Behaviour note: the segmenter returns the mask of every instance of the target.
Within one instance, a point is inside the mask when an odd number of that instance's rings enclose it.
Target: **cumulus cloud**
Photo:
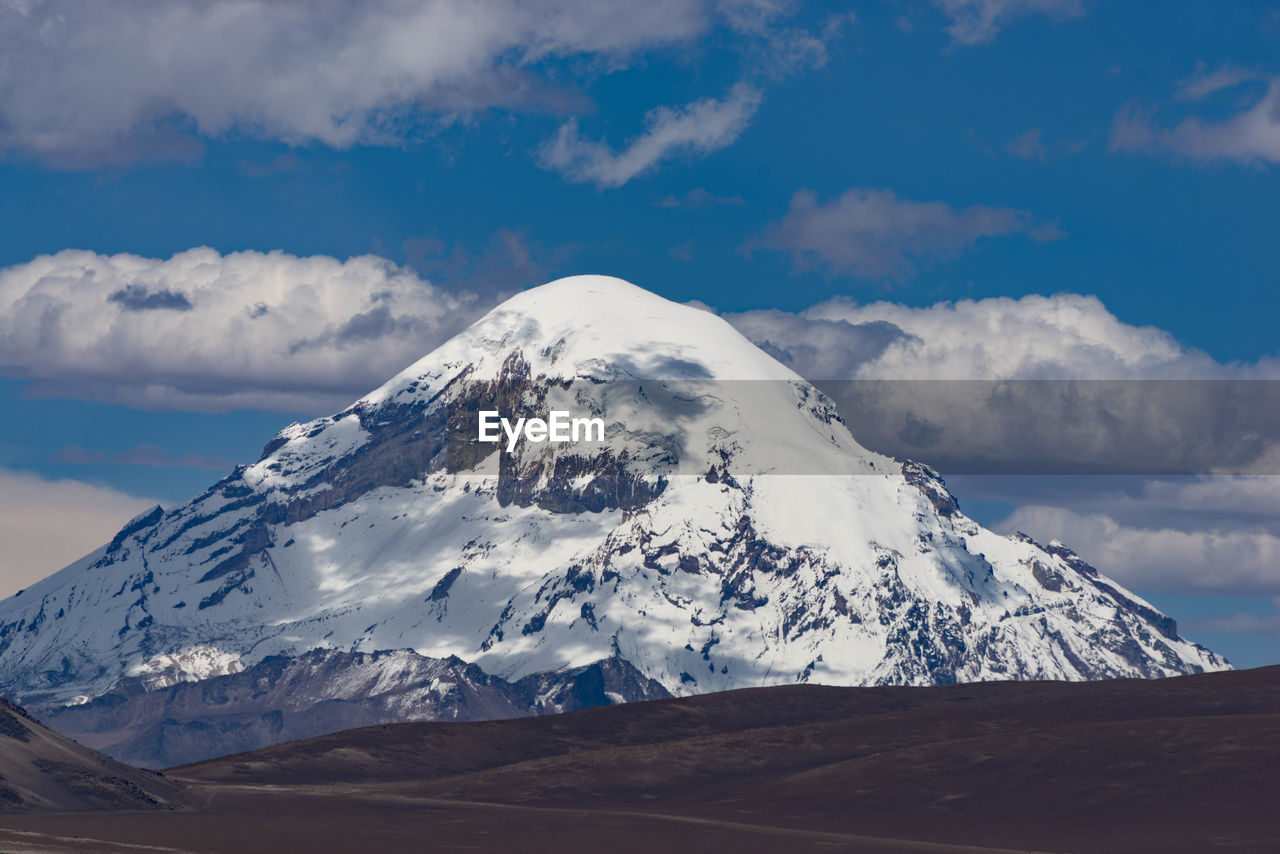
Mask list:
[[[1249,364],[1225,364],[1179,342],[1165,330],[1122,323],[1094,296],[1059,294],[946,302],[923,307],[835,298],[798,313],[769,310],[723,315],[743,334],[828,392],[859,442],[901,458],[923,459],[945,471],[960,498],[1014,503],[1020,508],[996,526],[1004,532],[1024,531],[1042,542],[1060,538],[1101,570],[1142,591],[1280,596],[1280,366],[1273,357]],[[1211,473],[1223,469],[1252,475],[1152,477],[1168,471]],[[1105,473],[1106,477],[1082,477],[1081,472]]]
[[[1198,594],[1213,593],[1266,596],[1280,596],[1280,539],[1274,532],[1280,519],[1280,476],[1187,478],[1146,481],[1138,494],[1109,494],[1102,488],[1089,497],[1089,507],[1030,504],[1019,508],[996,527],[1005,532],[1020,530],[1042,541],[1057,539],[1067,543],[1083,557],[1127,585],[1151,591]]]
[[[0,149],[20,150],[62,165],[77,166],[154,156],[193,157],[199,152],[193,134],[210,138],[231,131],[298,144],[316,142],[335,147],[396,142],[413,136],[425,116],[450,118],[490,108],[567,111],[582,103],[572,88],[555,85],[542,70],[546,60],[575,56],[609,68],[624,65],[639,51],[686,42],[714,25],[718,14],[708,0],[657,0],[638,4],[621,0],[481,0],[477,2],[377,0],[352,4],[343,0],[128,0],[87,4],[63,0],[28,0],[0,4]]]
[[[1055,223],[1036,223],[1027,211],[981,206],[954,208],[940,201],[924,202],[902,199],[887,189],[852,188],[831,202],[821,203],[813,192],[804,189],[793,195],[789,209],[780,222],[770,226],[758,240],[747,245],[789,252],[797,269],[819,268],[833,274],[844,274],[867,278],[900,280],[910,275],[918,264],[955,256],[987,237],[1023,234],[1039,241],[1054,240],[1064,236]]]
[[[805,321],[842,321],[855,327],[876,321],[901,329],[904,335],[870,363],[847,363],[837,378],[987,380],[1012,379],[1123,379],[1220,375],[1208,355],[1184,347],[1167,331],[1151,326],[1136,326],[1122,322],[1096,296],[1062,293],[1049,296],[1034,295],[942,302],[920,308],[887,301],[861,304],[847,297],[835,297],[800,313]]]
[[[1154,110],[1131,102],[1117,113],[1111,128],[1110,147],[1113,151],[1142,152],[1165,152],[1202,164],[1223,160],[1246,164],[1280,162],[1280,77],[1271,77],[1261,95],[1250,100],[1244,108],[1234,110],[1220,121],[1191,115],[1172,125],[1159,121]],[[1192,98],[1202,98],[1247,81],[1252,78],[1232,69],[1225,69],[1192,80],[1182,88],[1182,93]]]
[[[163,259],[68,250],[0,270],[0,373],[29,380],[32,392],[122,402],[133,406],[219,411],[247,407],[294,411],[330,411],[378,385],[465,326],[487,306],[431,285],[412,270],[371,255],[342,260],[324,256],[298,257],[283,252],[223,254],[200,247]]]
[[[1019,18],[1038,14],[1048,16],[1056,21],[1084,16],[1084,8],[1081,0],[934,0],[935,4],[951,19],[947,32],[955,43],[966,45],[978,44],[992,41],[1003,27]]]
[[[204,140],[232,133],[302,145],[397,145],[423,138],[441,127],[491,109],[567,115],[591,106],[579,86],[599,72],[624,68],[656,51],[680,48],[715,30],[741,54],[745,72],[760,80],[781,78],[826,64],[830,45],[854,19],[851,14],[832,15],[814,29],[787,24],[798,4],[789,0],[481,0],[465,3],[444,0],[172,0],[163,4],[134,0],[84,5],[70,0],[24,0],[0,4],[0,152],[21,152],[60,167],[83,168],[148,159],[197,160]],[[660,107],[650,117],[654,126],[609,174],[623,182],[628,163],[642,171],[671,149],[712,150],[723,145],[712,126],[737,108],[744,122],[754,110],[755,89],[739,88],[717,115],[715,101],[696,102],[683,111]],[[558,135],[564,156],[607,157],[608,150],[579,139],[571,122]],[[264,175],[295,166],[289,159],[269,164],[245,164],[246,175]],[[723,128],[730,141],[740,131]]]
[[[941,468],[950,478],[963,507],[968,499],[1014,503],[1020,507],[995,527],[1005,532],[1024,531],[1042,542],[1059,538],[1103,571],[1131,587],[1152,592],[1280,597],[1280,364],[1270,357],[1251,364],[1223,364],[1154,327],[1125,324],[1093,296],[1059,294],[947,302],[922,307],[836,298],[797,313],[769,310],[723,315],[744,335],[829,392],[859,442],[901,458],[921,459]],[[1266,631],[1273,622],[1241,617],[1199,630]],[[1223,469],[1268,474],[1151,477],[1170,470],[1207,473]],[[1106,477],[1054,476],[1081,472],[1104,472]]]
[[[894,456],[922,459],[949,473],[1255,473],[1280,471],[1280,366],[1271,358],[1249,365],[1220,364],[1201,351],[1185,347],[1164,330],[1123,324],[1094,297],[1061,293],[1051,297],[998,298],[914,307],[888,302],[860,304],[845,298],[832,299],[802,312],[756,311],[725,316],[747,337],[832,395],[860,442]]]
[[[893,345],[911,337],[901,326],[885,321],[818,317],[817,308],[798,314],[772,309],[724,315],[726,319],[749,339],[808,379],[855,379],[865,367],[874,364]]]
[[[544,167],[560,172],[572,182],[592,182],[602,189],[619,187],[666,159],[681,155],[707,154],[728,146],[738,138],[760,105],[762,95],[759,88],[740,82],[723,99],[704,98],[679,108],[657,107],[645,116],[645,131],[622,150],[616,152],[606,143],[584,138],[578,128],[577,119],[571,119],[540,149],[540,161]]]
[[[107,488],[73,480],[48,480],[33,474],[0,469],[0,541],[5,545],[0,551],[0,597],[7,597],[58,570],[108,541],[130,518],[153,506],[156,502]]]

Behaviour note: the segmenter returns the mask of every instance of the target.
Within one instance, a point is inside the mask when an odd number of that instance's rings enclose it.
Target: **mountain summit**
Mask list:
[[[1061,546],[997,535],[965,517],[937,474],[921,464],[897,462],[859,446],[827,398],[711,313],[676,304],[617,279],[582,275],[522,292],[343,412],[282,429],[261,454],[182,507],[141,514],[100,549],[0,605],[0,690],[28,704],[86,715],[108,694],[148,695],[269,665],[294,682],[290,702],[363,699],[395,688],[397,700],[377,713],[392,720],[440,715],[439,700],[464,683],[525,691],[500,714],[565,708],[563,675],[594,667],[595,692],[604,702],[806,681],[847,685],[1164,676],[1230,667],[1219,656],[1178,636],[1175,623]],[[557,411],[602,421],[604,440],[554,443],[526,429],[513,443],[479,441],[477,419],[485,412],[527,420]],[[353,667],[364,674],[358,691],[343,685]]]

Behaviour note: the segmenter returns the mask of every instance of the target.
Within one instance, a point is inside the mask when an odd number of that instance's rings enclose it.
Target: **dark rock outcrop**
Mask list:
[[[142,767],[167,767],[368,725],[423,720],[464,721],[505,719],[671,696],[662,686],[616,656],[568,670],[533,674],[512,684],[458,658],[434,659],[404,649],[371,653],[315,650],[294,658],[274,656],[238,673],[147,691],[140,679],[125,680],[112,691],[85,704],[41,710],[45,723],[116,758]]]

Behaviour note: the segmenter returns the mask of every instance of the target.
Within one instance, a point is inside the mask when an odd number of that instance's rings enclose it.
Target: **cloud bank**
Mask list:
[[[432,349],[488,307],[435,287],[415,272],[371,255],[347,260],[250,252],[225,255],[202,247],[163,260],[69,250],[0,271],[0,366],[8,376],[26,377],[35,391],[157,407],[221,411],[241,406],[283,410],[334,411]],[[1093,296],[1060,294],[944,303],[923,307],[832,299],[799,313],[768,310],[725,315],[746,336],[810,379],[890,384],[871,407],[839,400],[853,433],[871,447],[932,462],[941,456],[981,459],[983,453],[1032,460],[1075,454],[1121,465],[1148,456],[1192,458],[1205,446],[1222,453],[1221,425],[1241,424],[1266,441],[1244,449],[1280,461],[1273,443],[1278,425],[1250,423],[1248,401],[1215,406],[1185,390],[1249,387],[1254,398],[1280,385],[1280,367],[1271,358],[1245,365],[1220,363],[1158,329],[1123,323]],[[1141,478],[1138,491],[1109,497],[1107,486],[1030,496],[1005,524],[1043,540],[1058,537],[1125,582],[1149,590],[1198,590],[1277,596],[1279,477],[1164,479]],[[143,501],[116,511],[120,496],[12,476],[0,482],[14,503],[46,494],[104,520],[87,543],[76,543],[68,560],[99,542]],[[63,449],[61,461],[100,464],[213,466],[222,461],[174,456],[143,446],[113,456],[79,448]],[[1174,389],[1174,396],[1145,402],[1123,384],[1139,380],[1142,388]],[[1115,438],[1114,423],[1149,425],[1150,432]],[[1153,418],[1137,405],[1173,407]],[[1072,387],[1072,380],[1105,381],[1113,385]],[[1048,400],[1027,392],[1050,388]],[[1278,397],[1263,409],[1280,413]],[[912,395],[920,387],[945,390]]]
[[[1130,587],[1185,594],[1208,593],[1280,597],[1280,538],[1274,533],[1280,520],[1280,476],[1250,477],[1183,478],[1145,482],[1138,494],[1108,495],[1105,488],[1088,497],[1089,507],[1031,504],[1020,507],[996,527],[1004,532],[1023,531],[1043,541],[1055,538],[1067,543],[1085,558]]]
[[[1059,294],[949,302],[923,307],[833,299],[798,313],[769,310],[724,315],[746,336],[834,395],[858,441],[901,457],[970,463],[979,466],[959,481],[962,507],[968,495],[1018,504],[1020,508],[995,527],[1005,532],[1024,531],[1042,542],[1059,538],[1107,573],[1135,589],[1159,592],[1279,597],[1280,588],[1280,455],[1280,364],[1272,357],[1249,364],[1225,364],[1180,343],[1163,329],[1125,324],[1093,296]],[[1182,461],[1192,470],[1206,471],[1232,454],[1266,475],[1194,477],[1043,477],[1030,474],[1062,473],[1080,460],[1101,471],[1152,473],[1171,461]],[[1239,614],[1229,622],[1239,631],[1270,631],[1275,621]],[[1006,462],[1021,475],[996,477]]]
[[[1229,370],[1217,365],[1207,354],[1184,347],[1170,333],[1155,327],[1130,325],[1118,319],[1094,296],[1065,293],[1048,296],[1005,297],[937,303],[923,308],[885,301],[862,304],[845,297],[832,298],[795,315],[767,311],[736,314],[728,318],[753,340],[767,340],[784,352],[799,373],[814,379],[993,380],[1008,379],[1144,379],[1230,376]],[[818,354],[807,342],[814,329],[843,330],[845,342],[856,342],[846,358],[836,360],[829,350],[818,363]],[[899,331],[892,338],[876,330],[874,334],[886,344],[867,357],[861,343],[869,329],[880,330],[888,327]]]
[[[448,0],[370,0],[356,4],[340,0],[125,0],[88,4],[63,0],[24,0],[0,5],[0,150],[18,150],[67,167],[129,161],[145,156],[193,157],[200,147],[192,135],[210,137],[232,132],[302,144],[315,142],[334,147],[400,142],[421,132],[424,115],[446,120],[492,108],[564,112],[583,102],[573,88],[555,83],[542,71],[546,61],[574,57],[605,68],[626,65],[638,52],[686,43],[722,18],[705,0],[477,0],[463,4]]]
[[[280,252],[223,254],[199,247],[164,260],[69,250],[0,270],[0,372],[30,381],[34,392],[119,402],[134,406],[219,411],[248,407],[290,411],[331,411],[379,384],[457,332],[483,309],[473,297],[454,295],[430,284],[411,270],[370,255],[342,261],[326,256],[299,257]]]
[[[5,545],[0,551],[0,597],[7,597],[58,570],[107,542],[133,516],[155,505],[154,501],[74,480],[51,481],[32,474],[0,469],[0,541]]]
[[[1206,353],[1185,347],[1164,330],[1122,323],[1094,297],[1060,293],[1050,297],[997,298],[914,307],[888,302],[861,304],[838,297],[796,314],[771,310],[726,315],[748,338],[832,395],[859,441],[891,455],[925,460],[949,473],[1117,473],[1139,474],[1280,472],[1280,365],[1273,357],[1247,365],[1218,363]]]

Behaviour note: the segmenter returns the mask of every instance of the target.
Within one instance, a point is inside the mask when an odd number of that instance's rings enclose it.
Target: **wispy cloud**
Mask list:
[[[1078,139],[1061,139],[1046,141],[1041,128],[1029,128],[1004,147],[1012,154],[1023,159],[1042,161],[1078,154],[1093,141],[1093,135]]]
[[[653,202],[654,206],[664,208],[678,208],[683,207],[696,209],[722,205],[729,206],[744,206],[747,202],[739,195],[725,196],[717,196],[703,188],[694,188],[683,196],[670,195]]]
[[[1173,124],[1159,122],[1154,108],[1145,108],[1135,102],[1128,104],[1117,113],[1111,128],[1110,147],[1113,151],[1140,152],[1166,152],[1200,164],[1226,160],[1244,164],[1280,162],[1280,77],[1268,78],[1263,93],[1223,119],[1215,120],[1192,116]],[[1221,69],[1186,82],[1180,92],[1185,98],[1200,99],[1219,93],[1253,78],[1241,76],[1242,72]]]
[[[573,119],[561,126],[557,134],[540,149],[540,159],[543,166],[561,173],[570,181],[595,183],[601,189],[619,187],[667,159],[682,155],[705,155],[728,146],[739,137],[763,100],[760,90],[746,83],[739,83],[722,99],[705,98],[677,108],[657,107],[645,115],[645,132],[616,153],[607,143],[586,139],[580,133],[577,120]]]
[[[684,261],[692,261],[695,244],[692,239],[687,239],[669,250],[670,255],[677,260]]]
[[[1034,159],[1043,161],[1047,156],[1047,150],[1041,138],[1041,129],[1033,128],[1024,132],[1006,146],[1009,151],[1019,157],[1026,159]]]
[[[1262,75],[1254,71],[1230,65],[1210,69],[1201,62],[1192,76],[1180,82],[1177,94],[1179,98],[1187,100],[1198,100],[1249,81],[1261,79]]]
[[[794,194],[787,214],[749,245],[789,252],[797,269],[818,268],[828,272],[868,278],[903,280],[920,264],[954,256],[972,247],[979,239],[1020,233],[1040,242],[1060,239],[1064,234],[1056,224],[1036,222],[1026,210],[980,206],[954,208],[940,201],[922,202],[898,198],[891,190],[852,188],[831,202],[821,203],[812,191],[802,190]]]
[[[435,234],[408,238],[401,244],[406,264],[428,279],[447,283],[451,292],[477,296],[483,301],[493,302],[527,287],[541,284],[552,278],[552,271],[562,265],[577,249],[573,244],[546,246],[531,239],[525,231],[502,228],[496,231],[485,245],[479,248],[465,246],[459,242],[448,243]]]
[[[793,14],[800,3],[796,0],[718,0],[716,5],[729,27],[748,38],[742,45],[754,73],[762,77],[783,78],[809,70],[825,66],[828,61],[830,46],[858,21],[854,12],[843,11],[828,15],[815,29],[787,25],[784,21]]]
[[[1002,29],[1016,19],[1033,15],[1045,15],[1057,20],[1064,20],[1083,16],[1085,12],[1082,0],[934,0],[935,4],[950,18],[951,23],[947,30],[954,43],[965,45],[973,45],[992,41]]]

